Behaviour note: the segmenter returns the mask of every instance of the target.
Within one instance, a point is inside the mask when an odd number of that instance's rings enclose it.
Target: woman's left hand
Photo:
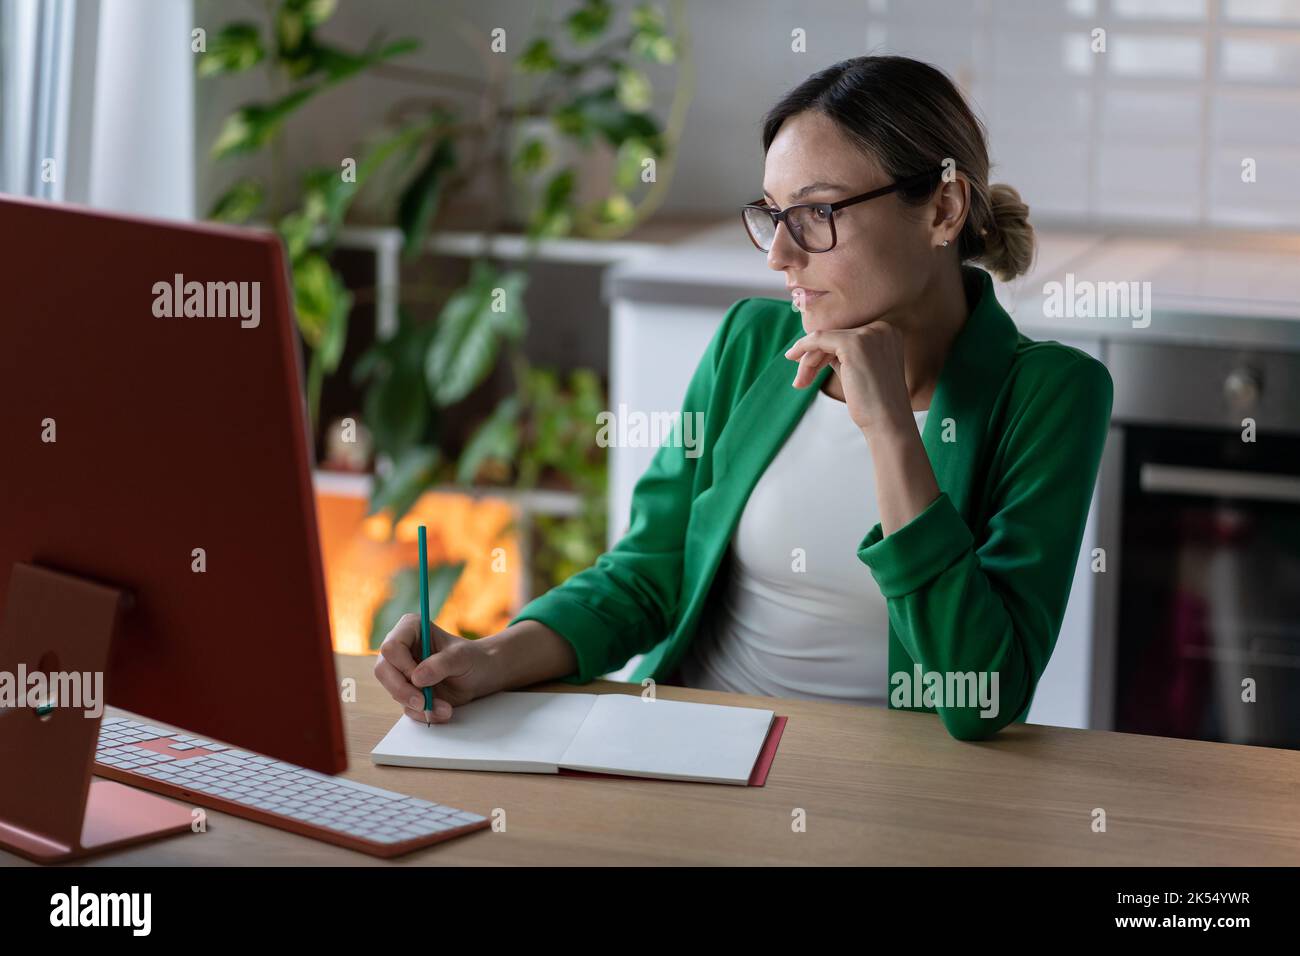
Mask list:
[[[785,353],[786,357],[800,362],[792,385],[797,388],[807,387],[825,364],[830,364],[840,379],[851,418],[867,437],[892,428],[908,425],[915,428],[904,370],[903,335],[891,324],[878,320],[862,326],[840,330],[820,330],[805,335]]]

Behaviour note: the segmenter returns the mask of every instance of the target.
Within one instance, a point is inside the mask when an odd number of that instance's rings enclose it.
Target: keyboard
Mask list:
[[[343,778],[331,776],[194,736],[119,717],[104,717],[101,724],[94,769],[98,775],[316,839],[381,857],[393,857],[490,826],[486,817]]]

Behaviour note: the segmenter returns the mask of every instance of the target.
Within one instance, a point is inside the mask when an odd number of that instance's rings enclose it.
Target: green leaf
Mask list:
[[[398,220],[404,237],[403,252],[406,257],[414,256],[421,248],[437,211],[441,197],[441,189],[445,175],[455,167],[456,157],[453,139],[449,136],[441,136],[437,141],[424,166],[403,193],[399,201]]]
[[[324,373],[331,374],[336,371],[340,363],[346,342],[349,315],[353,298],[352,294],[344,290],[342,294],[335,297],[332,310],[328,314],[321,337],[314,354],[319,357]],[[337,288],[344,289],[340,282]]]
[[[200,78],[243,71],[261,62],[265,55],[258,28],[254,23],[240,22],[227,25],[214,37],[207,50],[200,58],[197,65],[197,73]]]
[[[552,470],[565,476],[571,485],[583,495],[591,496],[604,494],[606,459],[595,443],[597,414],[606,406],[599,377],[590,369],[580,369],[571,373],[562,391],[558,373],[552,369],[534,366],[528,370],[523,388],[527,403],[529,427],[527,442],[522,444],[515,457],[519,487],[531,487],[543,472]]]
[[[300,210],[285,215],[278,224],[277,228],[285,245],[288,256],[291,262],[296,262],[306,255],[311,245],[313,224],[309,216]]]
[[[677,57],[677,47],[672,39],[664,35],[647,32],[638,32],[633,38],[630,49],[633,54],[649,61],[662,64],[668,64],[674,62]]]
[[[323,256],[310,252],[295,263],[293,270],[294,298],[298,324],[306,342],[312,349],[322,351],[321,360],[324,371],[331,372],[337,367],[346,333],[346,322],[353,298]]]
[[[577,44],[585,44],[593,42],[601,36],[610,22],[612,10],[607,0],[585,0],[584,4],[567,17],[566,22],[570,36]]]
[[[307,171],[304,175],[302,213],[313,231],[318,226],[325,226],[327,243],[332,241],[360,185],[360,175],[356,183],[343,180],[341,167],[337,168],[322,167]]]
[[[369,505],[368,514],[375,514],[386,509],[390,512],[394,527],[433,482],[435,467],[441,458],[438,449],[425,446],[408,448],[395,462],[391,474],[383,480],[377,480]]]
[[[551,116],[560,131],[586,142],[597,132],[615,148],[627,140],[635,138],[651,144],[657,149],[661,134],[657,121],[648,113],[627,111],[619,100],[617,88],[612,86],[579,95]]]
[[[425,359],[425,377],[429,392],[437,406],[446,406],[460,400],[484,380],[494,367],[502,339],[521,339],[526,322],[522,301],[527,276],[520,270],[497,271],[481,260],[475,260],[469,282],[450,296],[439,317],[437,328]],[[495,308],[498,304],[504,307],[499,311]]]
[[[648,4],[643,4],[634,9],[630,17],[634,31],[631,43],[629,48],[633,55],[658,63],[671,63],[676,59],[678,50],[673,40],[665,35],[663,14],[658,8]]]
[[[249,151],[261,144],[256,137],[261,135],[262,129],[255,130],[256,114],[249,106],[235,111],[226,118],[211,148],[212,157],[216,158],[242,151]]]
[[[500,342],[489,308],[485,291],[479,283],[472,284],[453,293],[440,314],[435,335],[426,356],[425,378],[428,389],[436,405],[444,407],[462,399],[488,376],[495,364]]]
[[[545,38],[537,38],[530,43],[518,60],[516,66],[521,72],[530,73],[542,73],[550,71],[558,65],[559,61],[549,40]]]
[[[653,151],[643,140],[632,138],[625,141],[618,149],[616,158],[614,178],[615,185],[624,192],[630,192],[642,185],[641,179],[644,161],[655,156]]]
[[[287,117],[322,88],[318,85],[297,90],[270,104],[253,104],[242,107],[227,117],[212,148],[212,157],[218,159],[234,154],[252,151],[267,143]]]
[[[604,409],[605,398],[599,375],[593,369],[579,368],[570,373],[569,384],[573,393],[575,405],[580,410],[574,419],[584,422],[584,428],[589,424],[594,427],[597,414]]]
[[[635,209],[627,197],[619,193],[615,193],[600,202],[595,212],[595,217],[598,222],[608,225],[626,225],[635,219]]]
[[[354,180],[344,180],[342,167],[320,167],[309,170],[303,175],[303,196],[300,210],[289,214],[281,222],[280,229],[292,259],[299,257],[313,244],[331,244],[359,190],[395,151],[427,134],[433,122],[442,122],[441,118],[423,120],[378,143],[356,164]],[[323,240],[316,237],[317,228],[324,228]]]
[[[413,40],[402,40],[358,57],[328,48],[314,48],[284,60],[296,79],[318,70],[326,71],[325,78],[310,85],[302,86],[278,100],[265,104],[247,104],[227,117],[211,150],[212,157],[219,158],[255,150],[266,144],[290,115],[316,94],[373,65],[416,48],[419,44]]]
[[[641,32],[662,33],[664,25],[664,19],[662,11],[652,4],[644,3],[635,7],[630,14],[630,19],[634,29]]]
[[[390,595],[377,609],[372,619],[370,646],[372,650],[377,650],[386,636],[406,613],[420,613],[419,567],[402,568],[390,580]],[[463,573],[465,562],[438,564],[429,568],[427,580],[428,584],[429,616],[431,622],[436,619]]]
[[[330,19],[336,11],[337,5],[337,0],[291,0],[295,6],[300,8],[307,24],[314,27]]]
[[[567,209],[543,216],[536,217],[529,227],[528,234],[530,238],[538,238],[561,237],[569,235],[572,231],[574,226],[574,218],[572,213]]]
[[[220,222],[235,223],[245,222],[257,213],[263,201],[264,189],[260,182],[250,179],[244,179],[237,182],[224,193],[214,204],[208,215],[209,219]]]
[[[314,44],[307,55],[311,61],[310,72],[322,71],[326,74],[327,82],[336,83],[382,62],[413,51],[419,48],[419,42],[413,39],[404,39],[359,55],[350,53],[337,47]]]
[[[571,200],[576,188],[576,173],[573,167],[565,167],[551,176],[544,191],[539,205],[530,218],[529,234],[535,236],[555,236],[568,234],[572,225]]]
[[[284,57],[301,49],[306,43],[313,25],[307,3],[302,0],[282,0],[275,14],[275,31],[280,54]]]
[[[516,153],[512,161],[512,169],[516,176],[525,177],[537,172],[546,167],[549,160],[549,152],[545,142],[536,138],[531,138],[522,144]]]
[[[543,197],[543,211],[552,212],[559,209],[569,202],[576,188],[576,172],[573,167],[567,167],[554,175],[549,181]]]
[[[432,137],[455,120],[455,115],[439,106],[433,106],[425,115],[413,121],[393,135],[377,142],[358,164],[358,183],[374,180],[381,171],[382,204],[394,208],[398,207],[401,195],[410,183],[417,169],[427,158],[428,150],[427,145]]]
[[[542,367],[534,367],[529,370],[526,389],[532,404],[539,408],[546,408],[554,402],[559,393],[559,381],[557,372],[553,369]]]
[[[502,400],[490,417],[482,423],[467,443],[458,462],[457,481],[466,485],[472,484],[482,465],[492,459],[509,465],[517,455],[520,439],[519,413],[521,405],[518,396],[512,395]]]
[[[489,320],[496,331],[506,339],[517,342],[522,339],[526,329],[526,317],[523,305],[523,296],[527,283],[527,274],[521,270],[506,270],[495,274],[487,289]],[[496,289],[501,289],[501,294],[497,296]],[[498,304],[503,308],[496,310]]]
[[[405,151],[409,152],[412,146],[422,141],[433,131],[452,122],[455,115],[439,106],[433,106],[427,115],[406,125],[395,133],[374,143],[357,164],[357,187],[361,186],[393,157]]]
[[[592,131],[579,103],[569,103],[561,106],[552,111],[551,120],[559,132],[569,137],[581,140],[585,142],[591,138]]]
[[[372,434],[377,449],[396,459],[423,438],[430,418],[430,402],[423,375],[423,358],[436,327],[431,323],[410,323],[403,311],[398,332],[393,338],[372,347],[369,360],[374,369],[373,379],[367,390],[364,401],[365,422]]]
[[[621,105],[629,111],[638,112],[646,110],[652,105],[653,97],[650,81],[641,71],[626,66],[619,70],[616,85],[616,96]]]

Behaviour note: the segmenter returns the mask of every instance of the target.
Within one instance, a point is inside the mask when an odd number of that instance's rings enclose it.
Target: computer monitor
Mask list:
[[[300,355],[283,247],[271,232],[202,224],[153,221],[69,206],[4,197],[0,201],[0,610],[21,591],[26,610],[9,616],[10,648],[0,647],[0,668],[58,663],[64,632],[99,628],[90,609],[73,628],[63,612],[93,605],[96,588],[116,589],[125,597],[111,634],[103,685],[109,705],[329,774],[347,767],[317,529]],[[0,714],[0,747],[20,733],[35,740],[26,720]],[[48,649],[32,646],[39,631]]]

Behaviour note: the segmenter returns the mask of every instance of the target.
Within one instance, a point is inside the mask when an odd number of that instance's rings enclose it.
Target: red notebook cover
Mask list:
[[[760,787],[764,786],[788,718],[784,716],[774,716],[771,727],[754,765],[747,786]],[[615,779],[658,779],[626,774],[611,774],[559,768],[558,774],[579,777]]]

